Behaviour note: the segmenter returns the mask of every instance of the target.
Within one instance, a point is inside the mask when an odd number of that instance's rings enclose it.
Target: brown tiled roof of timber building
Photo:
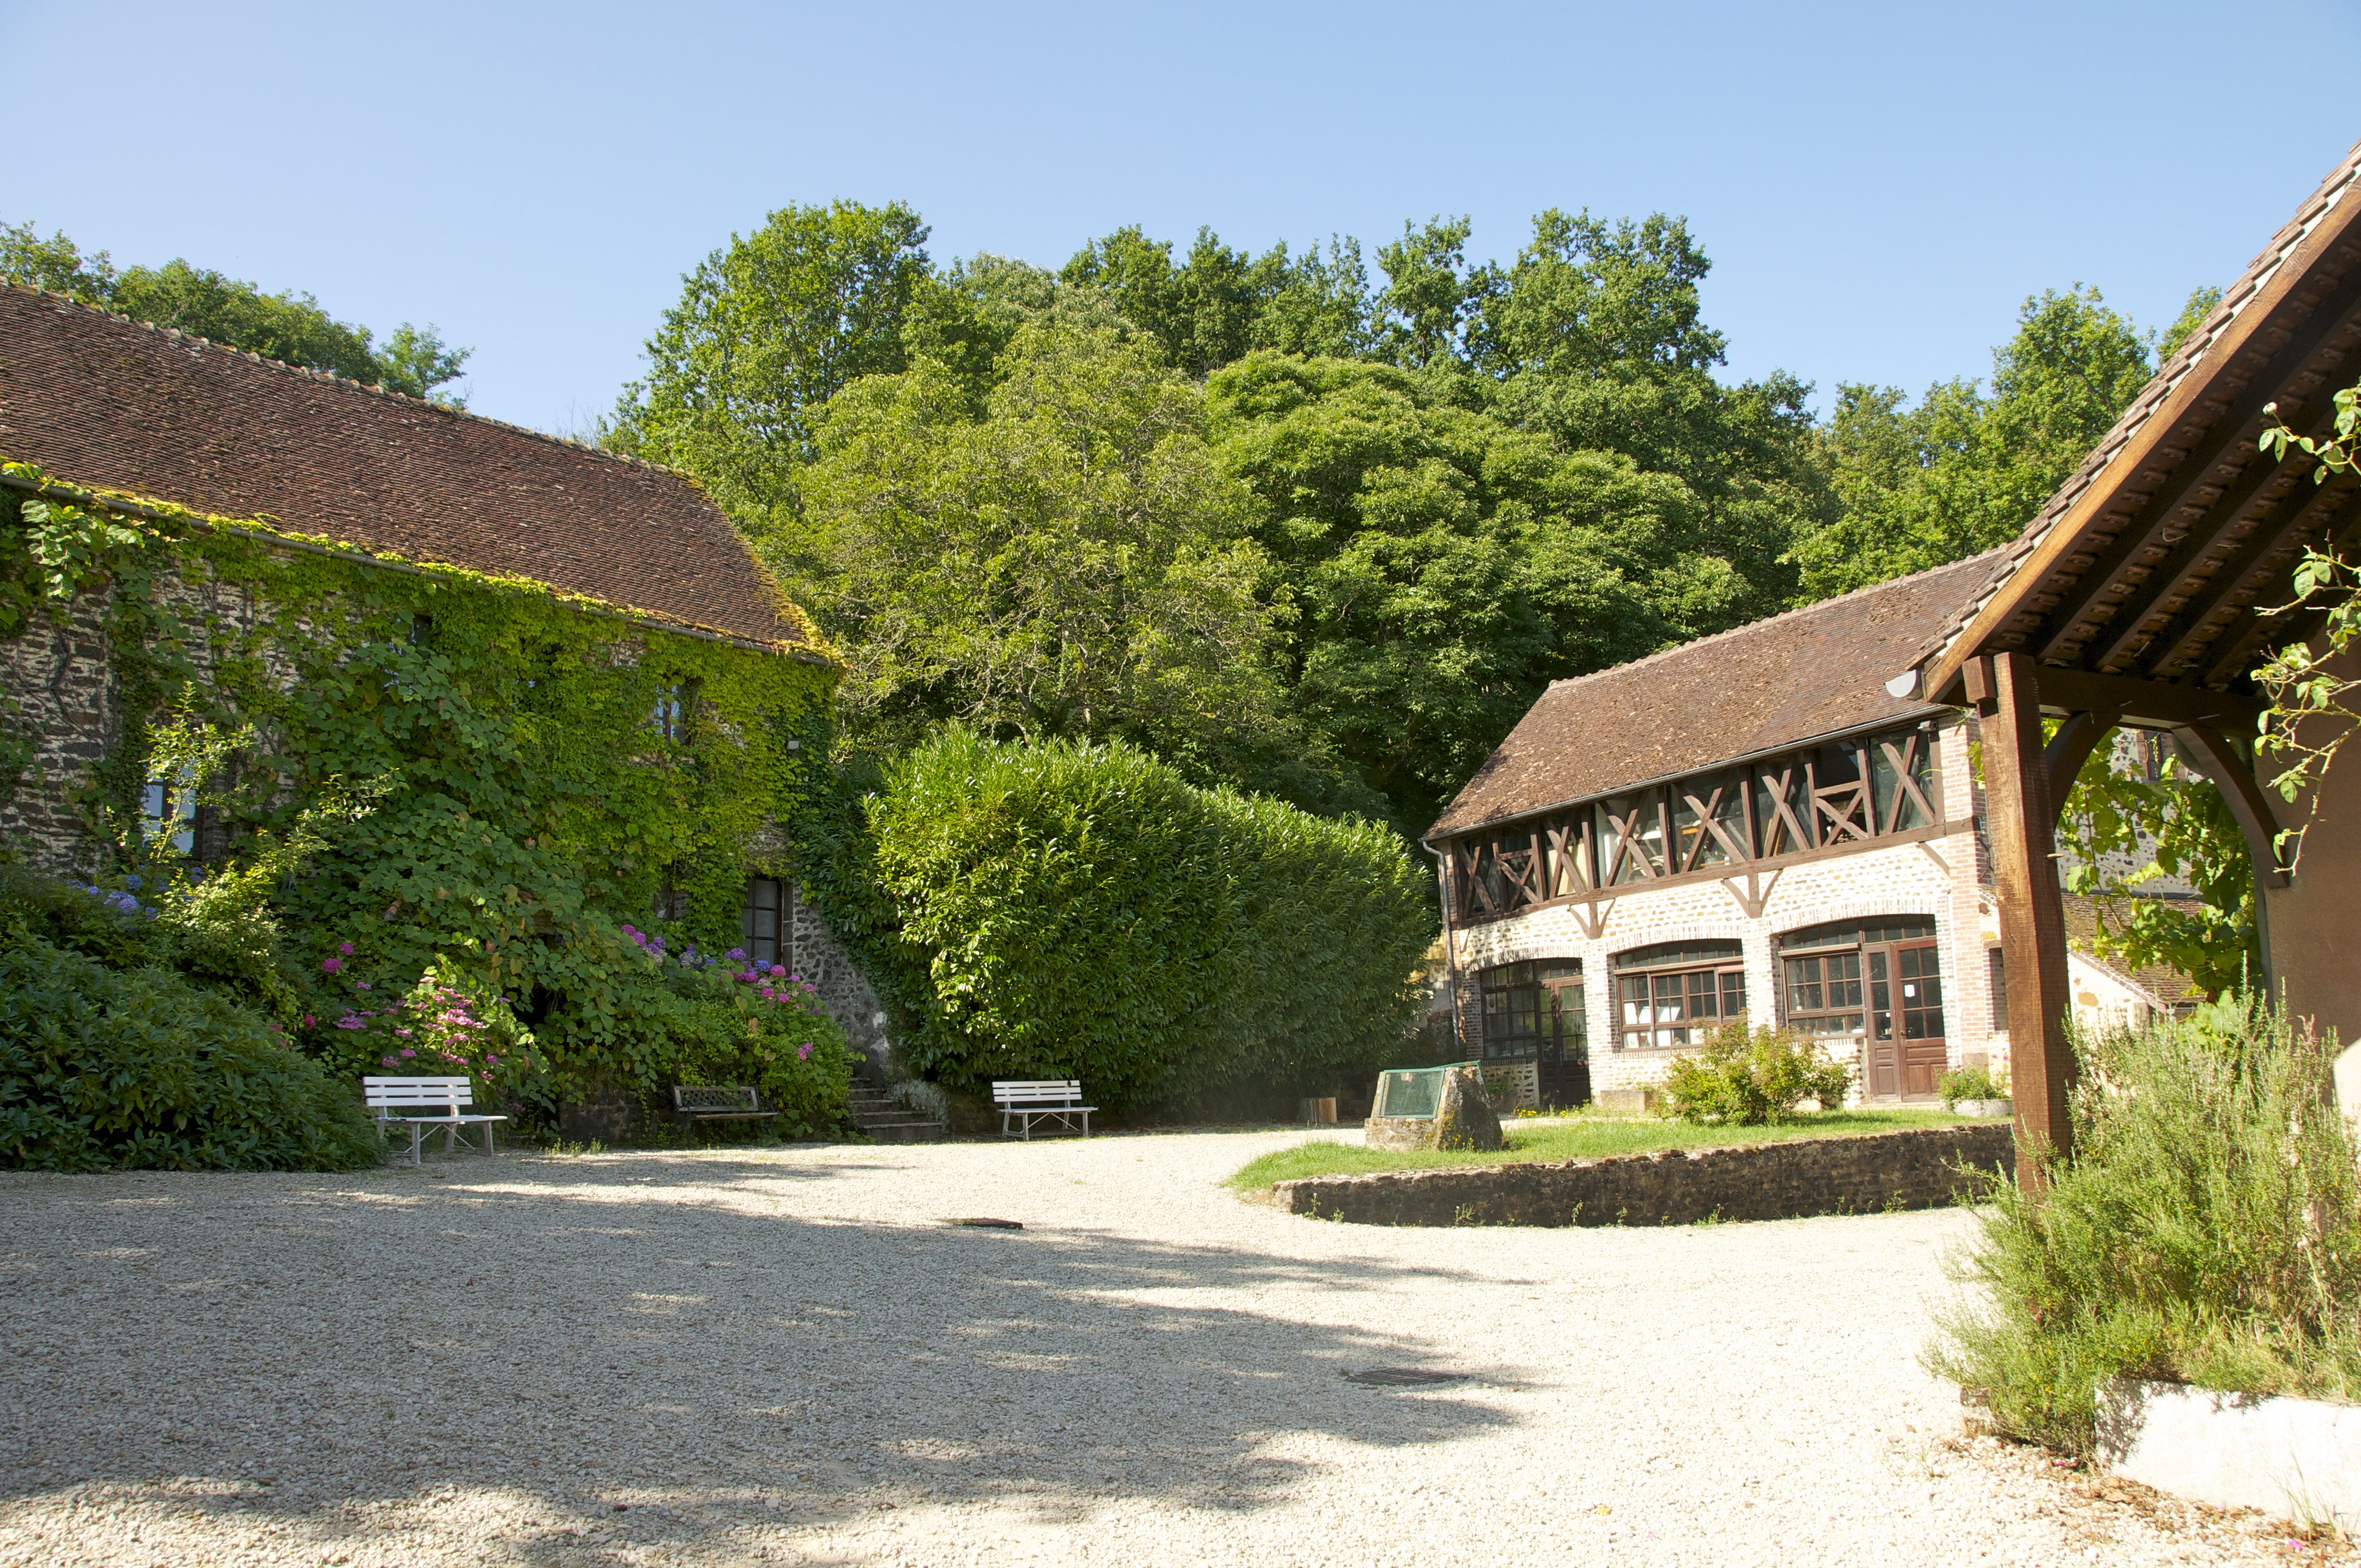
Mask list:
[[[1428,837],[1453,835],[1502,818],[1543,810],[1815,740],[1934,710],[1921,696],[1894,697],[1883,684],[1912,666],[1921,646],[1991,575],[1997,553],[1989,553],[1757,621],[1608,670],[1553,684],[1444,811]]]
[[[818,646],[812,626],[756,563],[719,508],[683,476],[494,421],[279,363],[19,287],[0,287],[0,457],[36,465],[50,478],[87,488],[124,491],[229,518],[267,518],[276,527],[426,562],[530,578],[647,617],[773,645]]]

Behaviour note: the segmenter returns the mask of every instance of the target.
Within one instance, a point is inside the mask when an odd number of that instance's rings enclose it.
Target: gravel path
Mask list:
[[[1220,1189],[1223,1175],[1301,1133],[1104,1136],[1083,1142],[501,1158],[352,1177],[0,1176],[0,1564],[974,1563],[1303,1564],[1571,1563],[1960,1564],[2287,1561],[2257,1522],[2086,1497],[2033,1452],[1960,1442],[1956,1394],[1916,1365],[1943,1251],[1966,1231],[1957,1212],[1657,1230],[1382,1230],[1294,1219]],[[1360,1386],[1341,1374],[1375,1365],[1450,1369],[1470,1380],[1426,1389]],[[944,1227],[968,1214],[1021,1220],[1023,1233]]]

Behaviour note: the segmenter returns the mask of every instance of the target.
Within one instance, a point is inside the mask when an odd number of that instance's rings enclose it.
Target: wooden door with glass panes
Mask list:
[[[1544,981],[1549,993],[1550,1032],[1539,1061],[1540,1094],[1544,1107],[1567,1108],[1587,1104],[1591,1098],[1584,982],[1578,972],[1569,977],[1554,977]]]
[[[1947,1065],[1944,1008],[1937,944],[1928,942],[1868,947],[1863,955],[1867,983],[1866,1094],[1878,1099],[1934,1099]]]

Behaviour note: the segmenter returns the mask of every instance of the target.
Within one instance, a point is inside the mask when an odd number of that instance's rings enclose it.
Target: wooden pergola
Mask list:
[[[2185,762],[2220,787],[2253,853],[2268,975],[2296,1010],[2350,1040],[2361,1032],[2361,920],[2336,890],[2361,873],[2361,784],[2332,776],[2298,864],[2283,863],[2275,840],[2307,811],[2278,802],[2258,778],[2252,741],[2263,703],[2250,674],[2274,650],[2316,633],[2317,616],[2275,612],[2291,598],[2291,567],[2305,546],[2349,548],[2361,523],[2355,480],[2339,475],[2315,485],[2311,458],[2279,459],[2257,449],[2261,432],[2280,421],[2309,435],[2329,431],[2333,393],[2361,379],[2361,146],[2355,148],[2267,247],[2019,540],[1993,580],[1898,684],[1916,678],[1929,699],[1972,707],[1980,719],[1993,875],[2005,958],[2020,1186],[2038,1187],[2037,1150],[2068,1151],[2073,1058],[2063,1033],[2070,999],[2054,834],[2066,792],[2094,747],[2116,726],[2169,730]]]

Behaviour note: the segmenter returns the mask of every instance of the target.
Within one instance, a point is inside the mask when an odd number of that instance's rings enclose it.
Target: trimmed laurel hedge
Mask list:
[[[1093,1100],[1113,1108],[1170,1102],[1248,1080],[1278,1091],[1310,1086],[1368,1069],[1403,1039],[1420,1004],[1408,979],[1433,936],[1425,881],[1396,837],[1375,824],[1321,819],[1270,799],[1192,787],[1164,763],[1123,744],[1002,744],[951,728],[893,769],[865,807],[870,883],[893,912],[863,946],[895,970],[886,989],[902,1014],[899,1048],[910,1069],[952,1088],[981,1089],[994,1079],[1080,1077]]]

